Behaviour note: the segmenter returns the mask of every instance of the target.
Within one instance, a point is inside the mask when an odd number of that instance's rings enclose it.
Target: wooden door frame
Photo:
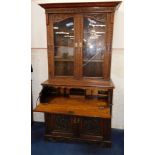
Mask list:
[[[51,79],[57,77],[64,77],[62,76],[55,76],[54,73],[55,68],[54,67],[54,42],[53,27],[53,23],[57,21],[59,21],[72,17],[74,18],[74,34],[75,38],[74,43],[74,70],[73,77],[76,79],[87,78],[87,77],[84,77],[83,76],[83,66],[82,68],[83,62],[83,33],[84,29],[83,26],[83,22],[84,14],[78,14],[73,13],[69,14],[46,14],[47,33],[48,55],[48,71],[49,79]],[[105,80],[109,80],[110,78],[111,66],[112,46],[113,27],[114,13],[106,12],[104,13],[93,13],[91,14],[101,15],[106,14],[106,20],[107,26],[105,40],[105,50],[103,64],[103,79]],[[94,78],[97,79],[100,77],[92,77],[94,80]],[[88,77],[89,78],[92,78],[90,77]]]
[[[109,39],[108,32],[109,34],[109,29],[106,29],[104,44],[105,42],[105,51],[104,55],[105,55],[102,62],[103,68],[103,76],[101,77],[84,77],[83,74],[83,66],[82,68],[83,62],[83,31],[84,33],[83,20],[84,16],[88,15],[88,17],[92,15],[96,15],[96,17],[99,16],[104,15],[106,19],[105,18],[106,22],[106,27],[110,26],[109,25],[108,21],[109,19],[109,15],[108,17],[109,12],[99,13],[92,12],[92,13],[81,14],[80,27],[79,25],[80,33],[80,38],[79,42],[82,42],[82,46],[79,50],[79,58],[78,65],[80,65],[79,68],[79,74],[80,74],[79,76],[84,78],[87,79],[87,78],[92,79],[101,79],[101,78],[105,80],[110,79],[110,75],[109,72],[110,70],[108,69],[110,66],[109,62],[112,62],[108,60],[111,60],[111,55],[109,55],[109,53],[107,43],[109,43]],[[96,20],[99,21],[101,20]],[[110,52],[111,54],[111,51]]]
[[[74,28],[75,29],[77,22],[78,24],[76,14],[72,13],[73,14],[52,14],[48,13],[50,14],[46,14],[46,16],[48,20],[46,20],[47,26],[47,43],[48,59],[48,76],[49,74],[48,78],[49,80],[56,77],[63,77],[63,76],[55,76],[55,72],[54,55],[54,39],[53,24],[56,22],[58,22],[66,19],[72,17],[74,20]],[[78,36],[76,31],[74,29],[74,37],[75,35],[74,46],[74,69],[73,76],[74,78],[76,74],[77,76],[77,69],[76,65],[77,59],[77,54],[76,54],[78,49],[75,47],[75,43],[79,40],[77,36]],[[64,78],[65,77],[67,76],[64,76]]]
[[[106,35],[107,33],[106,40],[106,48],[104,60],[104,80],[110,80],[111,70],[111,65],[112,49],[112,45],[113,31],[113,27],[114,13],[107,13],[107,26]]]

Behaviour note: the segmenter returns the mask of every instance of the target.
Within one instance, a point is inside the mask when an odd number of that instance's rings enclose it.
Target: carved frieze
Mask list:
[[[106,22],[107,14],[106,13],[102,14],[85,14],[82,16],[92,18],[98,21],[102,22]]]
[[[73,17],[73,15],[71,14],[67,15],[59,14],[54,14],[51,16],[51,20],[54,22],[59,22],[65,20],[65,19]]]
[[[115,10],[115,8],[113,7],[92,7],[94,8],[87,7],[84,7],[80,8],[70,8],[66,9],[64,8],[60,8],[46,9],[46,13],[87,13],[94,12],[98,13],[109,12],[114,12]]]

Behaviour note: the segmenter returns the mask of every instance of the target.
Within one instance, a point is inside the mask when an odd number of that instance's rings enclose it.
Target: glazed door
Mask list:
[[[83,53],[82,72],[83,76],[86,77],[93,77],[104,78],[104,57],[106,50],[106,35],[107,25],[106,14],[97,14],[99,15],[93,14],[89,14],[87,15],[83,15],[83,32],[82,30],[83,36],[83,44],[82,49]]]
[[[75,26],[77,22],[77,18],[76,15],[72,14],[67,15],[61,14],[57,14],[55,15],[51,15],[50,18],[50,22],[48,28],[48,34],[50,34],[48,37],[48,45],[52,45],[47,49],[49,49],[48,53],[49,59],[49,67],[50,77],[62,77],[66,76],[66,77],[70,76],[73,77],[76,72],[76,55],[77,51],[76,47],[77,37],[75,29]]]
[[[108,18],[107,13],[103,14],[53,14],[49,16],[50,18],[48,26],[47,24],[48,38],[48,50],[49,78],[58,77],[73,77],[78,79],[83,77],[88,78],[107,78],[107,69],[111,67],[108,66],[110,57],[108,54],[109,52],[107,48],[107,32],[109,28],[107,16]]]
[[[105,68],[110,67],[105,64],[109,61],[106,53],[108,52],[107,47],[107,34],[108,29],[107,18],[107,13],[103,14],[87,14],[79,15],[79,22],[82,24],[78,27],[80,28],[79,46],[79,53],[81,53],[78,58],[79,58],[78,62],[79,66],[79,73],[81,77],[88,78],[105,78],[107,73],[107,69]],[[106,57],[106,62],[105,60]]]

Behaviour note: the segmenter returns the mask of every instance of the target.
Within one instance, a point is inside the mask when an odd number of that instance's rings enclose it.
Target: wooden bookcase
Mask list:
[[[40,102],[34,110],[36,112],[43,112],[45,115],[45,135],[46,139],[70,140],[90,142],[100,143],[106,146],[111,146],[111,128],[112,106],[112,99],[114,86],[110,78],[112,47],[112,41],[114,18],[114,13],[120,4],[120,0],[114,2],[100,2],[78,3],[64,3],[42,4],[39,5],[45,9],[46,16],[48,55],[48,80],[42,83],[43,88],[40,94]]]

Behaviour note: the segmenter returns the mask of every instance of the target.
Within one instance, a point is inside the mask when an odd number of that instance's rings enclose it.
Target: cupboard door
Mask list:
[[[50,134],[53,130],[53,118],[54,118],[52,114],[47,113],[46,112],[44,116],[45,118],[45,132],[46,134]]]
[[[82,117],[84,118],[81,118],[80,127],[80,138],[84,139],[101,140],[103,139],[103,120],[100,118]]]
[[[73,135],[72,119],[74,119],[71,116],[67,115],[59,114],[55,114],[45,113],[45,131],[47,138],[48,136],[51,137],[49,136],[56,137],[72,137]]]
[[[54,76],[74,76],[75,66],[75,52],[76,43],[75,45],[76,39],[75,30],[74,32],[76,20],[75,15],[70,14],[68,15],[58,14],[60,15],[51,15],[51,32],[53,36],[51,37],[52,39],[52,47],[53,47],[51,52],[52,52],[53,62],[53,67],[51,67],[54,73]]]
[[[83,56],[83,65],[82,63],[83,75],[85,77],[103,77],[104,59],[104,54],[106,50],[106,14],[90,14],[86,15],[83,15]]]
[[[72,119],[72,117],[68,115],[61,115],[55,114],[54,117],[54,131],[64,132],[65,134],[65,132],[68,133],[72,133],[73,130],[71,125]]]

